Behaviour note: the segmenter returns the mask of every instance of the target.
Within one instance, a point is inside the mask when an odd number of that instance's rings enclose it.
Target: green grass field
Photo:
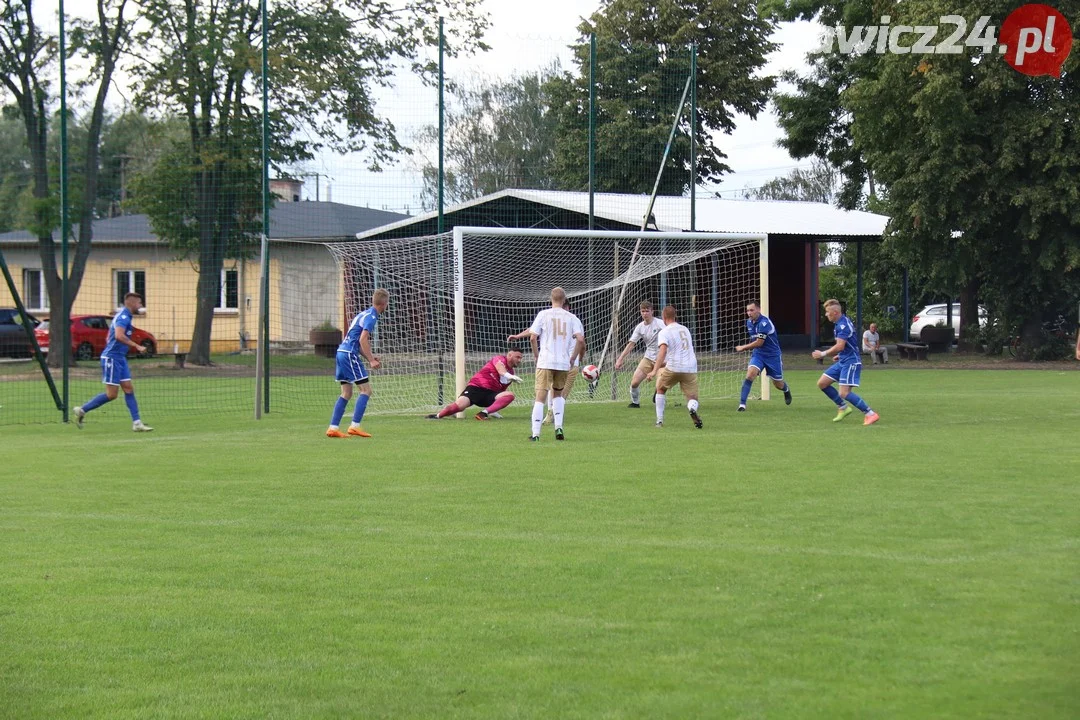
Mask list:
[[[0,496],[0,718],[488,717],[1076,718],[1080,703],[1080,372],[890,370],[866,370],[863,394],[884,419],[867,429],[857,414],[834,425],[832,405],[814,388],[815,370],[790,372],[796,403],[756,403],[739,415],[731,401],[703,403],[704,431],[694,431],[675,390],[664,429],[655,429],[651,404],[637,412],[615,404],[569,407],[565,442],[528,443],[527,408],[515,405],[501,422],[427,421],[415,417],[375,416],[364,423],[374,439],[329,440],[322,435],[331,403],[305,417],[146,415],[154,434],[134,435],[121,405],[90,417],[85,431],[58,425],[4,426]]]

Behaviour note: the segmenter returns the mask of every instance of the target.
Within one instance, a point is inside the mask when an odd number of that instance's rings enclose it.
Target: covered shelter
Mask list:
[[[355,234],[358,239],[389,239],[430,235],[459,226],[532,229],[637,231],[763,233],[768,236],[768,278],[770,315],[785,348],[816,348],[820,337],[818,284],[819,244],[825,242],[879,242],[890,218],[869,212],[844,210],[822,203],[657,196],[650,217],[645,219],[650,197],[643,195],[508,189],[446,208],[441,214],[437,210]],[[855,299],[857,325],[861,328],[861,295]]]

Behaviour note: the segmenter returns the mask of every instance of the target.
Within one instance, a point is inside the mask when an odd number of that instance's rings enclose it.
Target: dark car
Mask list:
[[[33,348],[24,328],[22,318],[16,308],[0,308],[0,357],[28,358],[33,356]],[[37,327],[41,323],[32,316],[28,315],[33,327]]]
[[[107,343],[108,332],[112,319],[106,315],[72,315],[71,320],[71,347],[72,356],[79,360],[88,360],[100,355]],[[130,339],[147,350],[142,357],[152,357],[156,350],[156,339],[152,334],[134,327]],[[43,352],[47,352],[50,344],[49,324],[47,320],[34,330],[38,343]]]

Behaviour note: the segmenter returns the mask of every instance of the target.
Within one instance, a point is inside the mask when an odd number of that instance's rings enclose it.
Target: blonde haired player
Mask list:
[[[362,429],[361,422],[372,393],[368,372],[362,361],[367,360],[372,370],[381,368],[381,361],[372,351],[372,337],[377,321],[388,309],[389,295],[387,290],[380,288],[374,291],[371,306],[353,319],[336,353],[336,368],[335,379],[340,383],[340,395],[336,401],[326,436],[332,438],[346,438],[351,435],[370,439],[370,434]],[[353,392],[354,384],[360,391],[356,401],[351,424],[347,432],[341,432],[339,425]]]
[[[663,426],[667,390],[678,384],[687,400],[687,408],[696,428],[700,429],[704,426],[697,412],[699,407],[698,394],[697,363],[690,332],[686,327],[676,322],[676,309],[671,305],[664,307],[662,315],[665,326],[658,336],[658,353],[654,369],[647,374],[646,378],[650,380],[656,377],[656,404],[657,428]]]
[[[553,408],[556,440],[564,440],[563,425],[565,398],[560,395],[566,383],[571,356],[584,353],[585,339],[582,325],[579,319],[563,307],[566,301],[565,291],[560,287],[555,287],[550,292],[551,308],[540,311],[529,328],[519,333],[508,336],[507,341],[511,342],[527,337],[539,339],[539,352],[536,368],[535,394],[530,440],[539,441],[544,411],[545,400],[549,389],[554,391]]]
[[[644,356],[640,361],[631,379],[631,401],[627,407],[632,408],[640,408],[640,384],[654,368],[658,352],[658,337],[664,326],[663,321],[654,315],[654,307],[650,301],[642,301],[639,307],[642,320],[634,329],[625,348],[615,361],[615,369],[619,370],[627,356],[638,342],[645,342],[645,348]]]
[[[811,353],[814,359],[835,358],[834,364],[824,371],[818,382],[818,386],[827,397],[837,405],[838,411],[832,422],[839,422],[852,412],[852,405],[864,413],[864,425],[868,426],[877,422],[880,418],[860,396],[852,390],[860,385],[862,363],[854,325],[842,310],[842,306],[838,300],[831,298],[824,302],[825,315],[834,325],[835,344],[823,351],[815,350]],[[839,392],[833,387],[833,383],[838,383],[840,387]]]

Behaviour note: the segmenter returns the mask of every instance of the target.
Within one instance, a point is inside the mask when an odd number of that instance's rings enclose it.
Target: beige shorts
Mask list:
[[[557,388],[562,389],[566,383],[568,371],[537,368],[535,374],[535,390],[538,392],[546,392],[547,390]]]
[[[657,390],[666,390],[671,388],[678,384],[684,396],[697,396],[698,392],[698,382],[697,373],[690,373],[672,372],[666,367],[661,369],[656,378],[656,384]]]
[[[652,371],[655,365],[655,361],[647,358],[642,358],[637,367],[635,372],[645,375]]]

